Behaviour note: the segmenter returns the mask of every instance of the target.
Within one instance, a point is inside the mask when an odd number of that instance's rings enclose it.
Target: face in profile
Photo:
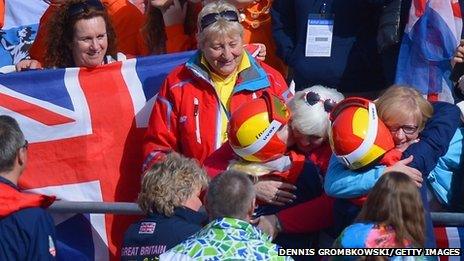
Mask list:
[[[229,36],[211,39],[207,39],[203,45],[202,50],[203,55],[211,68],[214,72],[224,77],[231,75],[238,67],[241,61],[243,53],[243,44],[241,36],[239,35],[233,37]]]
[[[103,17],[99,16],[88,19],[82,19],[77,21],[74,26],[74,36],[71,45],[72,53],[75,65],[79,67],[94,67],[102,64],[108,48],[108,40],[106,28],[106,24]]]
[[[315,135],[307,135],[300,132],[295,128],[292,129],[293,137],[294,139],[297,147],[301,152],[306,153],[307,153],[321,146],[324,142],[326,139],[322,137]]]

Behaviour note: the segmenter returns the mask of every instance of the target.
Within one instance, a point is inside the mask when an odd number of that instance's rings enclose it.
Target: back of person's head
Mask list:
[[[410,177],[401,172],[389,172],[382,175],[368,195],[367,200],[361,210],[357,219],[359,221],[368,221],[383,225],[390,226],[395,230],[397,241],[400,245],[397,247],[406,247],[403,245],[407,242],[417,247],[422,247],[424,244],[424,229],[425,225],[424,218],[424,209],[418,189]]]
[[[19,151],[22,147],[26,146],[26,141],[22,132],[16,120],[10,116],[4,115],[0,115],[0,173],[8,172],[13,170],[15,160]]]
[[[224,1],[214,1],[205,5],[198,15],[197,25],[198,27],[198,31],[197,35],[199,48],[202,48],[206,42],[206,40],[217,39],[221,39],[229,37],[243,36],[243,28],[240,22],[238,10],[232,5]]]
[[[172,216],[176,207],[182,207],[186,200],[193,196],[201,190],[207,187],[208,183],[208,179],[204,170],[199,165],[195,159],[185,157],[175,152],[171,152],[165,156],[165,158],[155,163],[143,176],[141,190],[138,197],[138,203],[141,209],[147,214],[157,212],[168,216]]]
[[[334,105],[344,99],[343,95],[335,89],[329,88],[320,85],[316,85],[294,93],[294,97],[287,103],[292,113],[291,127],[300,133],[306,135],[310,135],[327,138],[330,124],[329,113]]]
[[[166,53],[166,33],[164,21],[162,13],[160,9],[148,3],[147,7],[146,16],[146,21],[142,29],[145,34],[145,42],[151,54],[161,54]],[[187,2],[187,11],[184,23],[184,30],[185,34],[189,35],[193,35],[196,31],[196,19],[195,4],[188,0],[179,0],[181,6],[184,6],[185,2]]]
[[[106,10],[102,3],[98,0],[68,0],[63,3],[52,16],[49,23],[47,25],[47,37],[45,40],[47,48],[45,59],[45,67],[69,67],[74,66],[74,62],[72,54],[72,44],[74,36],[74,27],[77,21],[84,19],[90,19],[96,17],[101,17],[105,20],[108,43],[106,54],[114,56],[116,55],[116,35],[113,26]]]
[[[240,219],[249,221],[247,219],[253,211],[255,199],[255,190],[251,181],[247,175],[238,171],[228,170],[218,175],[210,182],[206,199],[206,209],[211,220],[218,218],[227,217]]]
[[[427,120],[433,115],[433,107],[419,92],[410,86],[400,85],[393,85],[386,90],[375,102],[377,109],[378,115],[387,125],[391,122],[400,122],[407,121],[412,116],[417,120],[419,132],[423,129]]]

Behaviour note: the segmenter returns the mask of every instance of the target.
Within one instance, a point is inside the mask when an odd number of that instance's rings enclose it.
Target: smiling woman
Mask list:
[[[116,39],[114,30],[108,16],[107,12],[101,2],[97,0],[70,0],[63,3],[50,20],[50,28],[54,28],[47,34],[46,43],[45,67],[53,67],[57,68],[68,67],[94,67],[108,62],[108,58],[116,56]],[[40,63],[35,60],[24,60],[16,65],[18,71],[30,68],[40,67]]]
[[[45,67],[70,67],[74,66],[87,67],[94,67],[105,63],[106,55],[116,55],[116,42],[114,30],[109,19],[106,11],[102,4],[97,0],[72,0],[66,2],[59,10],[52,19],[50,28],[55,28],[50,33],[47,40],[47,53],[45,63]]]
[[[199,50],[194,54],[190,60],[176,68],[169,74],[160,90],[153,108],[144,143],[145,164],[144,168],[148,167],[162,155],[169,151],[174,150],[188,157],[196,158],[201,163],[227,140],[227,125],[231,114],[238,109],[241,105],[261,96],[264,91],[275,95],[284,100],[288,99],[291,95],[283,78],[277,71],[255,59],[243,49],[243,28],[239,21],[238,11],[235,7],[222,1],[214,1],[204,6],[198,17],[197,37]]]

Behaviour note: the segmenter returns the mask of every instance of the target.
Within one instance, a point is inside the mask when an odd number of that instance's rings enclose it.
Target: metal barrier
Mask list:
[[[116,202],[112,203],[108,202],[83,202],[61,201],[56,201],[50,206],[49,211],[55,213],[96,213],[109,214],[132,215],[143,215],[143,213],[136,203],[122,202]],[[438,212],[432,212],[431,214],[434,225],[453,226],[464,226],[464,213]]]

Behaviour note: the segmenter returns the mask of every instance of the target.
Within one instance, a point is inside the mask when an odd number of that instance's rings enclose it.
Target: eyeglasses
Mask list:
[[[207,14],[201,18],[200,23],[200,31],[203,31],[205,28],[218,21],[219,18],[223,18],[228,21],[234,22],[238,22],[239,20],[238,14],[234,11],[230,10],[226,10],[219,13],[213,13]]]
[[[305,100],[308,105],[313,106],[319,102],[322,102],[324,107],[324,109],[327,113],[331,112],[336,105],[338,103],[331,99],[322,100],[319,94],[311,91],[308,91],[305,96]]]
[[[389,127],[390,132],[395,133],[402,129],[404,133],[409,135],[413,134],[418,130],[418,126],[410,125],[401,125],[403,126],[395,127]]]
[[[70,18],[80,14],[89,12],[90,8],[92,8],[100,11],[104,10],[104,6],[102,4],[99,0],[86,0],[85,2],[81,2],[70,5],[67,12]]]

